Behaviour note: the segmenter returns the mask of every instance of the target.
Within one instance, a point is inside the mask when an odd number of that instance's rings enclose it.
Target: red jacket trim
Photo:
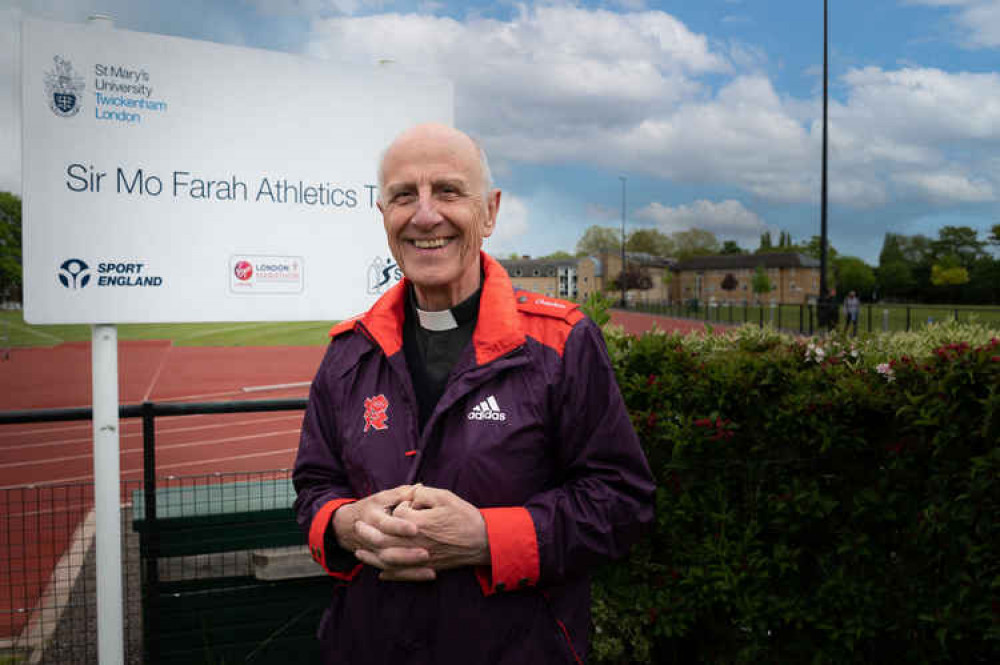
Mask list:
[[[539,577],[539,552],[534,524],[527,509],[520,507],[508,507],[506,508],[487,508],[480,510],[486,524],[491,560],[490,568],[480,567],[476,569],[476,575],[485,596],[499,591],[519,589],[535,585]]]
[[[513,296],[513,287],[506,272],[500,263],[481,250],[480,259],[485,276],[480,302],[480,312],[473,338],[477,364],[485,364],[516,349],[524,343],[525,337],[518,324],[510,325],[518,320],[517,308]],[[405,316],[405,299],[409,281],[405,277],[381,297],[369,311],[360,316],[340,322],[331,329],[330,336],[334,337],[362,325],[365,330],[389,357],[401,350],[403,341],[403,324]]]
[[[326,566],[325,537],[326,529],[332,525],[332,517],[335,511],[342,506],[356,501],[356,499],[334,499],[323,505],[313,518],[309,533],[309,546],[312,557],[329,575],[342,580],[351,580],[361,571],[362,564],[357,564],[351,571],[337,571],[331,570]]]

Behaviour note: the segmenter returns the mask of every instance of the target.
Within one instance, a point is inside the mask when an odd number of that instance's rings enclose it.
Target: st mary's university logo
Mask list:
[[[84,80],[74,72],[72,62],[57,55],[53,57],[54,69],[45,73],[45,94],[51,110],[58,116],[68,118],[76,115],[81,108],[82,96],[85,87]]]

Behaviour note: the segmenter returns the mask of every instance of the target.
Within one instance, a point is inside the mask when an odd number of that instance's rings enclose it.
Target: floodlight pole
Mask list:
[[[823,112],[822,135],[821,212],[820,259],[820,290],[818,306],[818,315],[820,326],[829,328],[833,322],[832,309],[827,281],[828,247],[827,215],[828,207],[828,171],[827,167],[828,155],[828,0],[824,0],[824,8],[823,24],[824,28],[823,45]]]
[[[620,277],[621,285],[621,308],[627,308],[626,291],[626,251],[625,247],[626,243],[625,227],[626,215],[626,184],[627,178],[624,176],[619,176],[622,183],[622,202],[621,225],[621,272]]]
[[[94,491],[98,660],[101,665],[124,665],[123,628],[124,624],[121,549],[120,450],[118,371],[118,339],[116,326],[111,324],[92,325],[92,412],[94,459]],[[88,25],[95,30],[113,30],[113,19],[99,15],[88,17]]]

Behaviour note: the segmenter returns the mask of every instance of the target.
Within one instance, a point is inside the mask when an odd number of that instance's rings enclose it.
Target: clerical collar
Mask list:
[[[409,294],[411,304],[417,315],[421,328],[435,332],[451,330],[476,319],[478,314],[481,291],[481,287],[465,300],[452,308],[440,311],[426,311],[419,308],[416,304],[416,298],[411,285]]]

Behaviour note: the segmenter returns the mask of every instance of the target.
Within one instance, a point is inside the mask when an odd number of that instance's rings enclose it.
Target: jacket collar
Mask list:
[[[473,343],[477,365],[482,365],[498,358],[523,345],[525,336],[519,324],[519,318],[512,284],[504,268],[493,258],[481,250],[480,257],[485,276],[482,289],[478,319],[473,335]],[[388,357],[400,351],[402,346],[406,296],[409,281],[404,278],[378,300],[370,310],[360,317],[359,321]]]

